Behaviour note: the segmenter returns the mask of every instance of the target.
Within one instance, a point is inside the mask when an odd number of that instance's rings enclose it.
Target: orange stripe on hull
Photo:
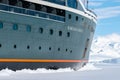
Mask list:
[[[0,62],[34,62],[32,63],[36,62],[40,62],[44,63],[45,62],[50,62],[48,63],[53,62],[60,62],[58,63],[63,62],[88,62],[88,60],[45,60],[33,59],[0,59]]]

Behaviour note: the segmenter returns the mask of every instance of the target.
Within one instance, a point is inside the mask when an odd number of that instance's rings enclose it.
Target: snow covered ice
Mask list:
[[[120,75],[120,64],[118,65],[119,64],[114,65],[116,64],[98,64],[88,63],[90,64],[86,64],[88,65],[78,71],[74,71],[68,68],[69,69],[61,69],[56,71],[54,70],[39,69],[34,71],[35,70],[23,70],[14,72],[10,70],[7,69],[5,70],[0,71],[0,80],[68,80],[66,79],[71,80],[119,80],[120,78],[119,73]]]
[[[116,34],[111,34],[113,35],[102,36],[95,38],[93,41],[90,53],[90,61],[99,61],[103,60],[116,58],[120,58],[120,35]]]
[[[93,44],[91,49],[90,62],[85,66],[79,70],[78,71],[74,71],[69,68],[56,70],[48,70],[44,69],[30,70],[25,69],[23,70],[19,70],[15,72],[7,69],[3,70],[0,71],[0,80],[120,80],[120,48],[120,35],[114,34],[103,37],[99,37],[93,40]],[[117,39],[112,39],[112,37],[116,38]]]

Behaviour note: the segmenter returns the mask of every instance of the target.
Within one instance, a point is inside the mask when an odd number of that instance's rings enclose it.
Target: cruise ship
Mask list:
[[[82,67],[88,62],[89,58],[89,52],[91,44],[95,30],[97,22],[96,15],[95,13],[85,7],[85,6],[81,0],[0,0],[0,70],[7,68],[13,70],[30,69],[34,70],[40,68],[53,69],[66,68],[70,68],[76,70],[77,70]]]

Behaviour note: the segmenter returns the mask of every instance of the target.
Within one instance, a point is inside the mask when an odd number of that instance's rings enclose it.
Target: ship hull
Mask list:
[[[64,20],[57,20],[57,18],[54,19],[50,17],[47,12],[47,17],[30,14],[28,16],[27,13],[22,14],[14,12],[15,11],[7,11],[1,10],[0,13],[0,21],[2,28],[0,28],[0,69],[8,68],[13,70],[28,69],[32,69],[43,68],[52,69],[65,68],[69,67],[73,69],[77,69],[80,68],[86,64],[88,59],[89,59],[89,51],[91,44],[96,24],[94,21],[82,15],[74,13],[69,11],[65,11],[65,15]],[[79,19],[77,18],[75,17],[79,17]],[[16,27],[17,24],[17,29]]]

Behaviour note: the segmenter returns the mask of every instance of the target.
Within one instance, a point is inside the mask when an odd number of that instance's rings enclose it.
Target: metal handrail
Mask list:
[[[61,0],[44,0],[42,1],[47,1],[53,3],[60,4],[61,5],[65,5],[65,0],[59,1]]]
[[[93,11],[89,9],[87,9],[88,11],[92,13],[97,17],[96,13]]]

